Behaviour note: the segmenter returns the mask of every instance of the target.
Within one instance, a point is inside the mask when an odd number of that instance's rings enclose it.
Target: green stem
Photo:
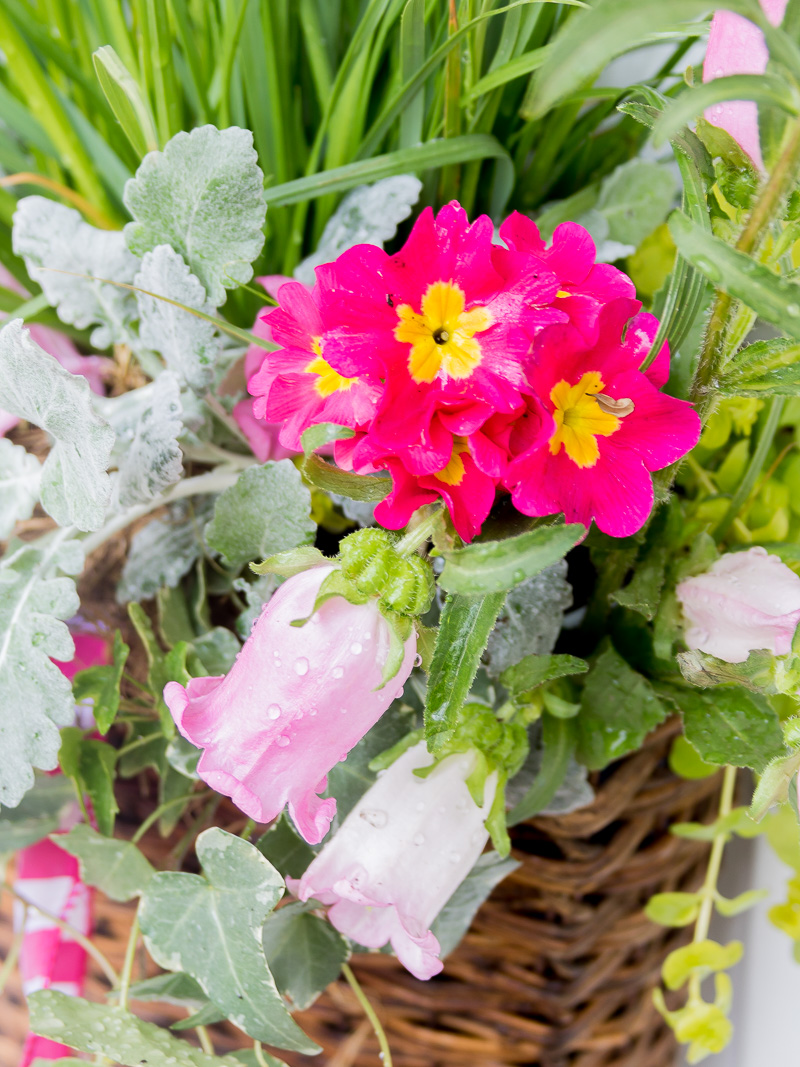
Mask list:
[[[128,997],[131,977],[135,956],[135,952],[139,934],[138,907],[131,928],[125,954],[120,983],[119,1005],[123,1010],[127,1010]]]
[[[212,1041],[205,1026],[197,1026],[195,1029],[203,1052],[210,1056],[215,1056],[215,1050]]]
[[[354,993],[366,1016],[370,1022],[376,1035],[381,1052],[381,1059],[383,1067],[392,1067],[392,1061],[391,1052],[385,1032],[375,1011],[348,964],[344,963],[342,967],[342,972]]]
[[[202,793],[190,793],[163,803],[156,808],[143,822],[131,839],[132,843],[137,844],[149,829],[161,816],[166,811],[179,804],[184,803],[202,796]]]
[[[748,467],[735,492],[726,513],[714,532],[714,536],[717,541],[722,541],[731,525],[748,499],[762,470],[779,424],[784,404],[784,398],[777,396],[771,399],[769,410]]]
[[[254,830],[256,826],[256,821],[249,817],[239,836],[245,840],[250,841]]]
[[[427,542],[434,530],[439,519],[440,508],[436,507],[426,517],[420,516],[419,521],[411,527],[393,548],[398,555],[405,556],[411,555]]]

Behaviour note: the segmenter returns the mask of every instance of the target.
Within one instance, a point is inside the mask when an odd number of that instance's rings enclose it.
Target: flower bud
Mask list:
[[[336,800],[317,796],[326,788],[327,774],[380,718],[411,673],[417,641],[413,626],[404,644],[401,666],[390,684],[381,687],[383,668],[390,654],[391,634],[374,598],[363,604],[352,604],[339,595],[330,597],[313,610],[323,580],[336,569],[331,566],[318,566],[289,578],[266,605],[227,676],[191,679],[186,688],[173,681],[165,687],[164,698],[182,735],[203,750],[197,772],[208,785],[231,798],[244,813],[262,824],[276,817],[286,804],[299,832],[312,844],[322,840],[336,811]],[[298,618],[311,617],[303,627],[292,626]]]
[[[361,530],[349,535],[340,542],[339,557],[343,574],[364,594],[379,596],[382,606],[401,615],[418,616],[425,613],[430,606],[434,591],[434,582],[430,567],[419,555],[401,556],[393,549],[397,539],[386,531],[374,528]]]
[[[763,547],[754,547],[747,551],[722,555],[706,573],[684,580],[677,586],[676,593],[690,626],[685,631],[686,644],[730,663],[742,663],[753,650],[767,649],[775,655],[786,655],[791,651],[792,639],[800,618],[800,578],[775,555],[769,555]]]

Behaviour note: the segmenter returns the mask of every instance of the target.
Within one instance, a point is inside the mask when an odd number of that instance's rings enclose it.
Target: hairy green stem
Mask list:
[[[771,399],[768,413],[746,472],[740,482],[724,516],[714,532],[714,538],[721,542],[750,495],[762,470],[779,424],[784,405],[784,398],[777,396]]]
[[[402,556],[411,555],[427,542],[436,526],[439,518],[440,509],[437,507],[426,516],[420,516],[420,520],[410,528],[394,547],[395,552]]]
[[[342,972],[370,1022],[376,1035],[381,1052],[381,1060],[384,1067],[392,1067],[392,1061],[391,1052],[385,1032],[375,1011],[348,964],[344,963],[342,967]]]

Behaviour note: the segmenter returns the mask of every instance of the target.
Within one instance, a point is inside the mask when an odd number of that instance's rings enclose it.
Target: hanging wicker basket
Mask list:
[[[641,909],[654,892],[696,889],[702,881],[708,845],[672,836],[668,826],[678,821],[710,821],[719,787],[718,776],[698,781],[679,780],[668,768],[666,756],[680,725],[673,719],[651,734],[640,751],[595,776],[596,797],[592,805],[566,816],[534,819],[512,831],[514,854],[522,865],[498,887],[479,912],[467,937],[447,961],[444,974],[426,983],[415,980],[389,955],[356,956],[352,967],[379,1014],[388,1035],[395,1067],[505,1067],[518,1064],[560,1067],[671,1067],[675,1051],[674,1039],[653,1007],[650,995],[667,952],[685,941],[685,932],[666,930],[649,922]],[[298,1022],[325,1050],[320,1058],[284,1054],[291,1067],[373,1067],[380,1062],[372,1030],[348,986],[341,982],[330,987],[310,1010],[297,1015]],[[28,1020],[19,988],[11,979],[0,1007],[0,1065],[15,1067]],[[102,951],[120,967],[134,908],[98,898],[96,940]],[[226,1026],[211,1030],[218,1053],[235,1048],[242,1034]],[[151,832],[142,843],[157,866],[170,846]],[[135,1004],[140,1015],[165,1024],[182,1015],[165,1016],[161,1005]],[[0,952],[5,955],[11,940],[10,914],[6,907],[0,927]],[[93,974],[87,996],[98,999],[105,990],[102,979]],[[128,825],[121,816],[118,833],[132,833],[140,821],[138,812]]]

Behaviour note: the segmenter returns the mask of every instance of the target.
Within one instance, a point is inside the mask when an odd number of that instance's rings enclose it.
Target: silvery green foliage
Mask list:
[[[280,583],[276,575],[267,574],[259,576],[254,582],[243,578],[234,579],[233,586],[234,590],[242,594],[246,606],[236,619],[236,630],[240,637],[247,639],[264,606],[271,598]]]
[[[167,366],[187,385],[198,393],[204,393],[214,377],[214,366],[221,346],[213,324],[165,301],[137,292],[140,320],[140,338],[143,345],[161,354]],[[143,256],[141,268],[135,278],[136,288],[172,300],[207,314],[213,314],[215,307],[206,297],[204,288],[178,253],[168,245],[162,244]]]
[[[36,457],[30,454],[22,447],[5,438],[0,438],[0,509],[0,539],[5,539],[10,535],[16,522],[30,517],[38,499],[41,466]]]
[[[540,811],[536,815],[564,815],[589,805],[594,800],[594,792],[588,780],[588,769],[570,756],[566,768],[563,779],[548,805]],[[541,737],[541,724],[537,723],[531,729],[531,740],[529,753],[521,770],[506,786],[506,804],[511,809],[522,801],[541,770],[543,753]]]
[[[117,591],[117,599],[121,604],[153,597],[161,586],[175,587],[202,553],[202,532],[213,511],[214,497],[198,497],[172,505],[167,519],[155,518],[134,534]]]
[[[551,652],[561,629],[564,613],[572,602],[572,589],[566,580],[567,566],[566,560],[560,560],[509,592],[505,605],[489,638],[483,661],[489,675],[496,678],[507,668],[530,654],[543,655]]]
[[[431,925],[431,929],[440,943],[440,958],[444,958],[455,949],[469,928],[476,913],[496,885],[520,866],[519,862],[510,857],[501,858],[497,852],[491,851],[481,855],[467,877],[456,890]]]
[[[367,501],[358,501],[333,493],[329,493],[332,502],[340,507],[345,517],[362,527],[371,526],[375,523],[374,514],[375,504]]]
[[[312,286],[315,280],[314,267],[333,261],[343,252],[357,244],[366,243],[381,245],[395,235],[399,223],[408,217],[421,192],[422,184],[414,175],[396,175],[369,185],[359,186],[348,193],[326,225],[316,251],[300,263],[294,273],[295,279]]]
[[[115,433],[93,410],[89,384],[84,377],[71,374],[32,340],[20,318],[10,322],[0,330],[0,407],[35,424],[52,435],[54,443],[41,469],[41,502],[46,511],[62,526],[73,524],[83,531],[95,530],[102,524],[111,493],[111,484],[107,471]]]
[[[12,239],[15,253],[23,257],[30,277],[41,285],[44,294],[63,322],[84,328],[95,325],[90,339],[96,348],[103,349],[115,343],[136,343],[129,327],[138,314],[134,292],[117,286],[90,280],[83,275],[131,284],[139,264],[137,258],[128,251],[123,232],[100,230],[86,223],[77,211],[39,195],[21,199],[14,217]]]
[[[151,403],[141,414],[134,429],[133,435],[120,461],[114,492],[114,503],[120,508],[128,508],[151,500],[165,489],[179,480],[182,472],[182,453],[177,440],[182,431],[180,389],[176,375],[166,370],[152,385]]]
[[[47,771],[56,767],[60,740],[59,728],[73,723],[74,707],[70,683],[52,660],[69,661],[74,657],[74,644],[64,620],[74,615],[80,605],[73,578],[64,576],[79,574],[83,564],[83,554],[79,542],[67,540],[66,531],[58,531],[31,544],[14,543],[0,565],[0,750],[0,804],[15,807],[34,782],[33,766]]]
[[[133,178],[125,184],[124,201],[134,220],[125,227],[125,238],[131,251],[140,256],[160,245],[169,245],[182,256],[205,290],[215,308],[224,302],[226,289],[248,282],[252,276],[251,262],[260,254],[264,239],[262,231],[266,210],[263,194],[263,175],[257,162],[252,133],[234,126],[222,131],[209,125],[175,135],[162,151],[148,152]]]

